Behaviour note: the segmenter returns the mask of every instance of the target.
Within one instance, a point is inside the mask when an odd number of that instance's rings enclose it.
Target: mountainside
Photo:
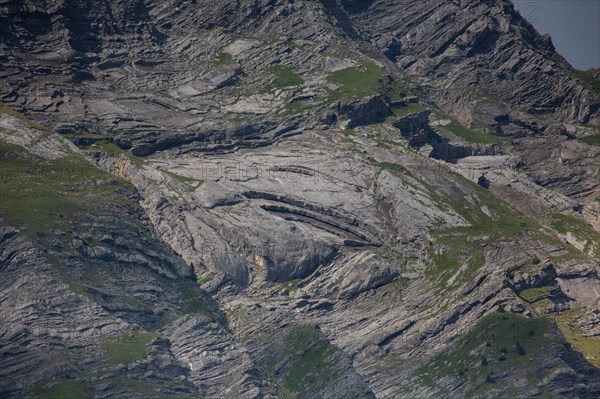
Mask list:
[[[0,321],[0,397],[405,398],[599,397],[600,393],[600,81],[595,71],[576,71],[555,51],[550,38],[540,36],[507,0],[236,1],[171,0],[37,1],[0,0]]]

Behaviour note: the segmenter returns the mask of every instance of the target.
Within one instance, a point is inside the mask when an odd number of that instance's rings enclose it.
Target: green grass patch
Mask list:
[[[284,287],[290,291],[295,291],[299,289],[298,284],[303,280],[299,278],[297,279],[295,279],[287,281],[283,283],[282,282],[283,287]]]
[[[305,81],[298,75],[289,67],[282,65],[274,65],[268,69],[271,74],[274,75],[274,79],[272,83],[272,89],[281,89],[296,86],[302,85]]]
[[[436,242],[435,251],[432,255],[433,263],[426,271],[426,275],[435,282],[438,290],[446,290],[451,288],[446,282],[464,265],[463,269],[452,285],[468,281],[473,275],[485,262],[482,248],[489,244],[495,245],[501,241],[511,241],[524,234],[537,231],[541,226],[535,221],[520,214],[488,191],[465,179],[464,182],[474,189],[470,201],[458,194],[442,193],[425,183],[431,197],[442,209],[452,209],[463,217],[471,225],[446,229],[433,233]],[[487,212],[482,211],[483,207],[487,208]]]
[[[425,105],[420,103],[410,103],[406,105],[401,107],[393,107],[392,111],[396,117],[402,117],[412,113],[423,111],[429,108]]]
[[[326,344],[321,342],[314,345],[311,349],[299,356],[293,364],[287,371],[284,377],[284,383],[285,387],[294,392],[298,392],[302,395],[311,392],[312,385],[317,384],[321,381],[328,382],[330,379],[332,371],[326,367],[325,362],[328,357],[334,350]]]
[[[283,378],[284,386],[291,391],[298,393],[302,398],[311,392],[313,385],[321,385],[330,381],[335,377],[335,371],[326,365],[326,361],[334,350],[327,342],[319,338],[313,326],[304,326],[293,329],[286,339],[287,354],[295,356],[293,364],[287,369]]]
[[[92,391],[86,383],[73,380],[68,380],[63,378],[56,381],[56,384],[54,381],[36,385],[32,391],[34,398],[39,399],[78,399],[93,398],[94,396]],[[50,388],[44,388],[44,386],[51,383],[55,383]]]
[[[297,397],[310,397],[330,385],[332,381],[339,377],[335,355],[337,350],[323,338],[316,327],[311,325],[299,325],[288,328],[282,335],[277,334],[270,339],[271,343],[267,350],[268,355],[261,359],[261,366],[272,373],[277,365],[281,368],[281,362],[285,360],[285,366],[278,370],[277,378],[284,388]]]
[[[382,148],[388,150],[392,149],[392,147],[388,141],[380,138],[375,137],[374,140],[376,144],[377,147]]]
[[[507,271],[507,275],[510,279],[514,279],[515,271],[522,271],[527,273],[534,272],[538,269],[538,265],[542,262],[536,257],[528,260],[521,264],[511,266]]]
[[[70,289],[75,293],[83,296],[91,300],[91,301],[95,301],[93,297],[88,290],[88,288],[82,284],[82,282],[74,278],[70,275],[68,270],[63,263],[62,263],[54,256],[49,256],[49,259],[57,272],[59,273],[64,282],[68,284]],[[95,277],[95,275],[90,272],[87,276]]]
[[[109,382],[115,385],[117,389],[124,390],[128,392],[148,394],[153,393],[158,386],[152,384],[142,380],[137,379],[133,379],[126,376],[121,376]],[[148,397],[154,397],[152,394]]]
[[[511,238],[530,230],[538,229],[541,226],[533,220],[526,217],[513,210],[510,206],[494,196],[488,191],[478,186],[473,185],[477,196],[476,203],[472,204],[467,201],[463,198],[450,198],[446,197],[446,201],[471,224],[471,226],[452,229],[454,233],[461,233],[471,237],[480,237],[484,236],[492,240],[498,240]],[[485,206],[492,215],[492,218],[482,211]]]
[[[395,163],[385,162],[380,162],[376,165],[383,170],[386,170],[402,174],[410,174],[408,170],[403,166]]]
[[[412,96],[413,94],[409,87],[408,82],[404,80],[398,79],[392,76],[388,76],[382,79],[378,82],[379,87],[378,91],[382,94],[386,96],[390,102],[397,102],[402,101],[408,96]]]
[[[368,62],[359,67],[348,68],[334,72],[327,77],[328,81],[339,86],[329,95],[329,101],[331,102],[362,98],[374,95],[379,93],[380,83],[385,75],[385,70],[372,62]]]
[[[95,133],[83,132],[78,132],[74,133],[61,133],[61,136],[70,139],[84,138],[87,139],[93,139],[98,141],[103,140],[107,141],[110,137],[105,135]]]
[[[207,305],[202,299],[198,283],[196,281],[185,279],[180,279],[178,282],[178,288],[183,300],[182,311],[187,314],[202,314],[211,317],[213,316]]]
[[[462,95],[473,99],[474,97],[478,100],[482,100],[484,102],[494,104],[502,104],[504,101],[500,97],[485,89],[481,87],[477,86],[466,86],[458,89]]]
[[[383,286],[378,289],[378,292],[381,293],[383,300],[389,302],[394,302],[398,301],[402,299],[402,294],[404,290],[409,284],[409,280],[405,278],[398,278],[392,282]]]
[[[470,143],[494,144],[498,144],[502,143],[506,141],[506,139],[501,137],[480,133],[473,130],[467,128],[461,125],[452,123],[443,128],[460,138]]]
[[[596,146],[600,146],[600,133],[598,134],[596,134],[584,137],[580,139],[580,141],[586,144]]]
[[[285,115],[296,115],[301,113],[307,109],[309,108],[302,103],[303,102],[297,101],[291,101],[287,106],[285,111]]]
[[[444,236],[438,239],[438,245],[442,246],[442,252],[432,256],[433,262],[426,270],[426,276],[433,281],[438,281],[437,287],[441,289],[447,289],[469,281],[475,272],[477,270],[485,264],[485,258],[482,250],[473,243],[466,240],[462,237]]]
[[[199,286],[206,284],[210,282],[214,279],[214,273],[212,272],[208,272],[201,276],[197,276],[196,280]]]
[[[373,360],[374,362],[373,367],[377,372],[386,374],[391,375],[395,375],[400,367],[404,366],[405,364],[409,362],[409,359],[404,359],[398,355],[394,354],[388,354],[381,358],[374,358]]]
[[[544,299],[547,299],[552,289],[552,287],[545,286],[545,287],[527,289],[522,291],[517,294],[526,301],[531,304],[538,302]]]
[[[583,261],[587,260],[586,256],[579,251],[575,248],[569,245],[563,247],[565,251],[563,254],[557,255],[550,257],[553,263],[558,264],[567,263],[574,260]],[[552,240],[547,240],[545,241],[549,242]],[[561,245],[556,245],[559,246]]]
[[[127,152],[113,143],[110,142],[105,140],[100,140],[89,146],[91,147],[104,152],[109,152],[111,153],[122,154]]]
[[[125,333],[119,336],[108,338],[103,342],[102,346],[107,355],[106,360],[107,365],[113,366],[120,364],[127,365],[142,359],[144,356],[145,350],[151,341],[159,336],[157,333],[141,331],[134,331]]]
[[[215,60],[215,64],[218,65],[223,65],[228,63],[231,62],[232,58],[231,54],[224,52],[220,52],[217,56]]]

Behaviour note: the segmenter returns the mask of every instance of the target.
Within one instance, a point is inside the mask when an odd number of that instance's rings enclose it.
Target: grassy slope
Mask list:
[[[465,180],[465,184],[473,190],[470,202],[456,193],[450,194],[423,183],[428,189],[431,197],[442,209],[451,208],[465,218],[472,225],[465,227],[460,227],[442,230],[433,234],[437,249],[432,256],[432,263],[424,272],[434,284],[439,297],[443,298],[446,294],[472,279],[475,273],[485,262],[483,248],[503,241],[509,242],[524,235],[565,249],[566,253],[560,257],[567,259],[577,258],[586,259],[584,255],[569,245],[563,244],[556,236],[544,231],[538,222],[523,215],[514,210],[507,204],[493,196],[490,192]],[[556,320],[567,341],[592,364],[600,366],[600,340],[583,336],[570,312],[547,316]],[[588,240],[587,250],[598,247],[598,234],[579,218],[557,214],[553,218],[553,229],[562,233],[569,231],[577,237]],[[542,287],[519,292],[522,298],[540,308],[552,303],[547,297],[551,287]],[[378,166],[397,175],[411,174],[401,165],[384,162]],[[516,268],[535,267],[539,260],[534,259]],[[485,206],[492,217],[481,210]],[[449,285],[449,280],[455,276],[453,282]],[[451,178],[446,173],[443,178]]]
[[[157,333],[141,331],[137,331],[133,332],[129,332],[122,335],[106,339],[102,346],[106,353],[106,365],[113,366],[120,364],[127,365],[142,359],[144,355],[145,349],[152,340],[158,337]]]
[[[19,112],[11,108],[0,103],[0,114],[5,114],[13,116],[27,123],[31,127],[49,133],[50,129],[43,125],[28,118]]]
[[[336,349],[322,337],[317,329],[311,325],[297,325],[286,329],[282,335],[278,334],[273,338],[273,342],[279,342],[274,347],[266,350],[266,356],[259,360],[259,366],[269,374],[273,374],[290,397],[306,397],[327,386],[330,382],[339,377],[339,371],[335,359]],[[282,362],[286,362],[284,367],[275,374],[275,369],[281,366]]]
[[[0,210],[6,217],[8,222],[25,227],[23,232],[29,234],[42,233],[77,218],[78,214],[95,210],[95,206],[120,204],[129,201],[119,193],[129,188],[127,184],[96,168],[81,157],[74,155],[56,160],[45,160],[30,154],[20,147],[0,142]]]
[[[380,83],[385,75],[385,71],[373,62],[367,62],[359,67],[353,68],[348,68],[331,73],[326,79],[330,82],[335,84],[339,87],[331,93],[329,99],[330,102],[357,99],[374,95],[380,92]]]
[[[74,232],[85,230],[92,222],[96,233],[118,231],[120,227],[102,225],[102,220],[113,221],[113,217],[124,209],[139,207],[136,201],[130,198],[135,189],[127,182],[96,168],[80,155],[72,154],[56,160],[48,160],[32,155],[24,148],[0,141],[0,216],[6,224],[19,227],[21,233],[43,246],[45,237],[56,236],[68,249]],[[33,388],[32,393],[36,398],[86,398],[94,396],[94,385],[90,379],[109,370],[119,364],[129,364],[142,359],[148,344],[159,335],[152,331],[136,330],[119,336],[109,337],[94,344],[95,349],[92,353],[85,346],[77,350],[61,353],[59,361],[76,361],[83,356],[95,359],[77,378],[65,378],[55,377],[38,384]],[[90,288],[110,283],[111,279],[120,280],[119,272],[109,263],[99,265],[97,260],[91,260],[87,270],[81,275],[76,275],[57,259],[50,257],[56,268],[74,292],[93,300]],[[211,316],[211,312],[201,299],[195,281],[181,278],[174,283],[180,293],[180,307],[173,317],[179,314],[199,313]],[[157,385],[122,376],[109,382],[117,389],[134,394],[155,391]],[[121,154],[122,150],[108,142],[99,142],[93,148],[97,150]],[[3,109],[0,111],[24,119],[34,128],[40,127],[16,112]],[[126,298],[131,306],[145,308],[145,305],[131,296]],[[126,225],[124,229],[138,229],[141,227]]]
[[[522,235],[529,234],[539,228],[539,224],[515,211],[502,201],[493,196],[490,192],[466,180],[459,177],[469,187],[471,202],[464,197],[442,193],[429,186],[430,194],[440,206],[452,209],[469,222],[470,226],[445,229],[434,234],[437,245],[441,247],[442,251],[433,256],[433,265],[426,271],[426,275],[437,282],[437,287],[442,290],[446,290],[465,282],[471,278],[478,268],[484,265],[485,261],[483,250],[485,246],[499,242],[513,240]],[[450,286],[446,282],[456,274],[462,266],[466,266]],[[487,208],[487,213],[482,210]]]
[[[274,89],[281,89],[296,86],[302,85],[305,81],[290,68],[286,66],[280,65],[276,65],[269,68],[269,71],[274,77],[270,91]]]
[[[457,340],[453,348],[438,355],[427,365],[417,370],[416,374],[420,383],[437,389],[440,394],[448,393],[442,381],[448,382],[447,377],[455,379],[454,387],[458,381],[464,382],[468,380],[475,389],[466,393],[467,398],[498,388],[498,383],[504,373],[510,370],[515,371],[530,382],[535,387],[543,377],[535,373],[538,368],[536,364],[544,355],[546,351],[561,343],[557,334],[552,334],[550,321],[546,319],[528,319],[518,315],[507,313],[493,313],[483,318],[464,336]],[[546,392],[543,397],[551,398]],[[502,386],[508,386],[505,381]],[[509,387],[508,397],[511,392]]]

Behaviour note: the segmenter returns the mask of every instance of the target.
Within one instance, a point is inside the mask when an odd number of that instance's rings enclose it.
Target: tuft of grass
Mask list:
[[[127,365],[142,359],[144,355],[146,347],[150,344],[150,342],[159,336],[157,333],[142,331],[134,331],[125,333],[119,336],[107,338],[103,343],[102,346],[107,355],[106,362],[107,365],[112,366],[120,364]]]
[[[398,164],[387,162],[381,162],[376,165],[381,169],[403,174],[409,174],[408,170],[403,166]]]
[[[181,175],[168,171],[162,171],[165,173],[176,180],[182,183],[184,183],[192,186],[196,188],[202,185],[204,182],[203,180],[197,179],[190,177]]]
[[[275,65],[269,68],[269,72],[274,75],[274,79],[272,83],[272,88],[280,89],[285,88],[302,85],[305,81],[299,76],[289,67],[281,65]]]
[[[231,62],[232,58],[232,56],[228,53],[224,52],[220,52],[217,56],[215,62],[216,65],[223,65],[228,63]]]
[[[328,81],[339,87],[330,93],[329,100],[331,102],[354,99],[358,99],[370,96],[379,93],[380,83],[385,75],[385,70],[373,62],[368,62],[358,67],[348,68],[334,72],[327,77]]]
[[[507,140],[501,137],[485,134],[480,133],[467,128],[461,125],[457,124],[451,124],[444,127],[446,130],[470,143],[497,144],[503,143]]]

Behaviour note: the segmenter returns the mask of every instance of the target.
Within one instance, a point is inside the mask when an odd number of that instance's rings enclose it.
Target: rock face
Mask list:
[[[382,122],[387,117],[391,115],[389,106],[381,96],[374,96],[365,99],[357,100],[350,102],[342,102],[332,105],[330,113],[326,115],[325,120],[330,124],[337,125],[344,128],[353,128],[360,126],[368,125]]]
[[[0,5],[0,333],[0,397],[61,397],[356,398],[523,397],[551,395],[568,398],[600,397],[599,344],[600,240],[598,217],[600,151],[596,145],[599,102],[587,76],[573,70],[507,1],[379,1],[117,1],[7,1]],[[485,190],[475,183],[484,173],[489,183]]]
[[[597,96],[573,79],[566,61],[556,54],[550,38],[540,36],[530,24],[518,14],[509,0],[465,0],[446,2],[431,0],[419,2],[374,0],[358,7],[353,1],[343,2],[351,18],[361,22],[367,33],[373,37],[385,54],[407,73],[418,78],[421,83],[433,88],[433,96],[444,110],[462,115],[462,122],[467,123],[476,118],[475,112],[484,110],[486,104],[502,101],[508,103],[512,108],[532,114],[551,115],[563,120],[568,119],[581,123],[598,122],[600,107]]]
[[[467,125],[490,124],[510,134],[512,127],[496,121],[508,119],[526,125],[540,116],[562,122],[590,123],[598,119],[600,104],[563,59],[555,53],[551,41],[541,36],[515,11],[509,0],[485,1],[375,1],[363,3],[327,1],[317,2],[216,2],[212,3],[146,2],[115,0],[100,4],[51,1],[41,4],[7,0],[0,11],[3,100],[55,125],[63,133],[91,132],[124,136],[122,143],[145,142],[153,152],[166,147],[153,145],[169,134],[171,146],[213,139],[220,135],[238,141],[246,136],[270,132],[265,139],[271,139],[281,121],[281,110],[291,100],[299,99],[305,106],[322,102],[324,72],[361,65],[355,57],[333,56],[326,49],[343,46],[376,58],[389,72],[405,74],[418,83],[439,106]],[[284,81],[273,86],[268,67],[276,63],[297,69],[306,79],[299,87]],[[382,104],[360,105],[370,115],[384,115]],[[236,40],[234,35],[243,33],[257,39]],[[242,117],[233,119],[222,112],[223,108]],[[364,124],[365,114],[355,124]],[[255,115],[250,121],[243,115]]]
[[[435,159],[441,159],[450,162],[454,162],[459,159],[476,156],[487,156],[491,157],[496,156],[503,155],[503,151],[501,147],[497,145],[485,145],[481,144],[469,145],[459,145],[447,143],[433,143],[433,149],[429,156]]]
[[[393,126],[398,129],[405,138],[407,138],[411,146],[419,146],[437,141],[432,137],[429,126],[429,119],[431,111],[427,110],[424,111],[412,113],[399,118],[394,122]]]

